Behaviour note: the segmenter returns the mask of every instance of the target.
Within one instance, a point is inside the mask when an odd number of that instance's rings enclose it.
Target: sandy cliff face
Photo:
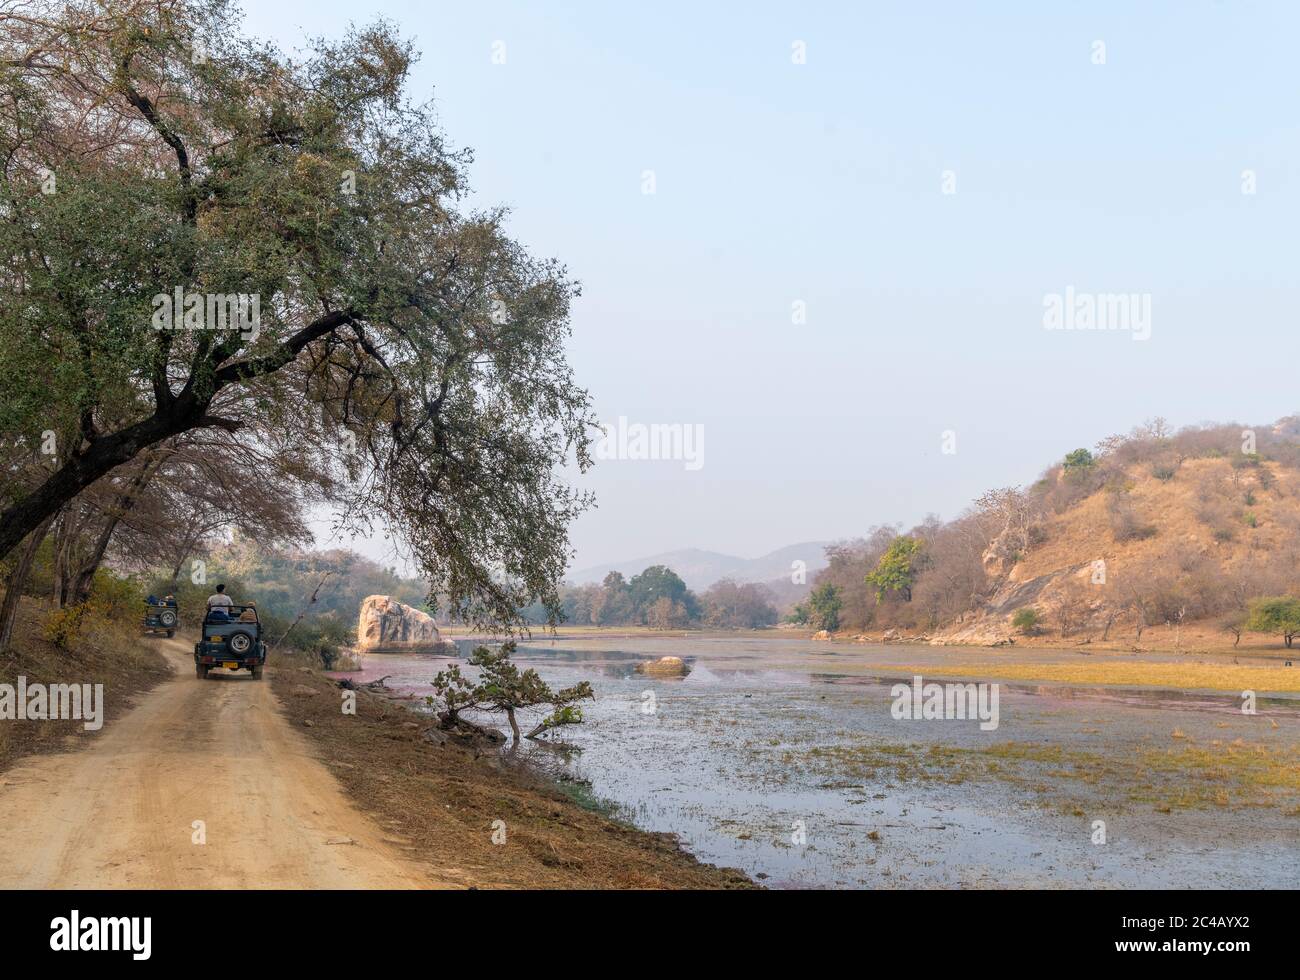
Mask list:
[[[384,595],[374,595],[366,598],[361,605],[357,634],[357,648],[360,652],[377,653],[419,652],[424,653],[454,653],[456,644],[442,638],[432,618],[423,612]]]

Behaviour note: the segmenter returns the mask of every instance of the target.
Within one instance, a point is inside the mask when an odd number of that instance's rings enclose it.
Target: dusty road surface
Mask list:
[[[0,777],[0,888],[421,888],[440,887],[368,818],[348,802],[335,780],[279,712],[268,681],[254,681],[246,672],[225,673],[203,682],[194,676],[190,645],[179,639],[161,642],[178,674],[144,696],[136,709],[105,727],[85,750],[30,758]],[[194,843],[195,821],[202,821],[207,843]]]

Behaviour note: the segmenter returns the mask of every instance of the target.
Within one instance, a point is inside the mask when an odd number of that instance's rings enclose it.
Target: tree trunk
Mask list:
[[[112,434],[97,436],[73,455],[39,487],[0,513],[0,558],[4,557],[45,519],[55,514],[84,490],[118,466],[131,460],[142,451],[170,437],[200,426],[221,424],[204,416],[210,399],[201,399],[190,390],[175,398],[165,412],[158,411],[148,418]]]
[[[167,455],[161,452],[152,452],[147,455],[144,464],[122,493],[118,495],[108,513],[108,518],[101,531],[89,556],[77,574],[71,590],[71,599],[74,604],[85,602],[89,597],[93,577],[102,562],[113,534],[121,520],[133,507],[142,489],[156,473]]]
[[[179,554],[173,566],[170,578],[173,593],[174,592],[181,576],[183,566],[207,532],[206,528],[201,532],[196,529],[188,533],[181,542]]]
[[[318,594],[325,583],[334,572],[327,572],[315,588],[308,601],[307,605],[302,608],[295,619],[275,643],[269,645],[270,649],[277,650],[290,633],[304,618],[309,607],[317,601]]]
[[[1101,639],[1103,643],[1107,641],[1109,632],[1117,616],[1113,611],[1107,618]]]
[[[61,609],[66,605],[69,593],[70,561],[70,553],[75,535],[75,507],[65,507],[59,516],[55,532],[52,560],[52,599],[56,608]]]
[[[229,385],[237,385],[273,373],[293,362],[306,347],[354,319],[355,311],[332,311],[322,314],[285,341],[273,352],[262,357],[218,367],[223,355],[216,354],[204,371],[192,373],[180,395],[168,395],[149,417],[110,434],[96,435],[81,447],[39,487],[0,513],[0,558],[6,557],[27,535],[93,483],[143,451],[172,436],[203,427],[237,428],[242,423],[206,415],[216,393]]]
[[[48,532],[50,526],[53,522],[51,518],[42,523],[30,537],[25,547],[20,551],[17,562],[7,577],[5,584],[5,596],[0,608],[0,654],[8,649],[11,639],[21,595],[35,557]]]
[[[517,721],[514,708],[506,708],[509,723],[513,733],[513,744],[518,745],[521,740],[521,736],[519,727]]]

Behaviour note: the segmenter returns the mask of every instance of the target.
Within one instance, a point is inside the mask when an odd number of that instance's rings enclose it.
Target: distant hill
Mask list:
[[[575,570],[566,577],[574,585],[599,584],[610,571],[618,571],[628,578],[653,565],[666,565],[681,577],[688,587],[695,591],[702,591],[721,579],[732,578],[739,582],[769,582],[775,580],[790,582],[794,561],[806,562],[807,580],[811,581],[813,574],[827,565],[824,555],[826,542],[806,542],[788,546],[752,559],[692,548],[666,552],[650,556]]]
[[[1021,608],[1032,607],[1042,613],[1046,630],[1062,632],[1062,615],[1075,621],[1072,635],[1137,638],[1137,623],[1151,628],[1242,616],[1250,598],[1294,591],[1300,552],[1300,480],[1294,448],[1273,443],[1264,457],[1243,455],[1233,444],[1241,430],[1234,426],[1221,434],[1223,448],[1196,444],[1197,431],[1169,441],[1164,460],[1154,446],[1129,447],[1128,458],[1103,457],[1097,466],[1109,463],[1109,474],[1094,481],[1100,486],[1041,516],[1032,544],[1014,564],[1000,565],[986,554],[991,589],[985,601],[938,633],[945,643],[988,643],[1015,635],[1009,620]],[[1059,486],[1063,475],[1058,471],[1050,479]]]
[[[1256,599],[1300,594],[1300,419],[1290,416],[1271,425],[1203,424],[1174,431],[1162,418],[1098,442],[1095,453],[1081,447],[1068,452],[1028,488],[1007,487],[987,492],[949,523],[932,518],[900,537],[895,527],[877,527],[868,536],[836,544],[815,584],[833,586],[840,599],[833,629],[882,635],[891,630],[952,644],[1003,644],[1020,640],[1080,645],[1095,641],[1131,647],[1154,638],[1177,649],[1204,649],[1233,644]],[[868,577],[883,572],[880,584]]]

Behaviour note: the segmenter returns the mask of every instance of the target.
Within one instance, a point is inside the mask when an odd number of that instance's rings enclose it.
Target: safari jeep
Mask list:
[[[149,603],[144,620],[144,628],[146,632],[164,632],[168,638],[173,637],[178,627],[178,612],[175,606],[162,603]]]
[[[228,607],[229,619],[214,615],[214,610],[209,610],[204,620],[200,641],[196,644],[194,656],[196,675],[199,679],[206,679],[210,670],[221,668],[229,670],[249,669],[254,679],[260,679],[266,659],[266,648],[262,638],[256,607],[251,605],[232,605]]]

